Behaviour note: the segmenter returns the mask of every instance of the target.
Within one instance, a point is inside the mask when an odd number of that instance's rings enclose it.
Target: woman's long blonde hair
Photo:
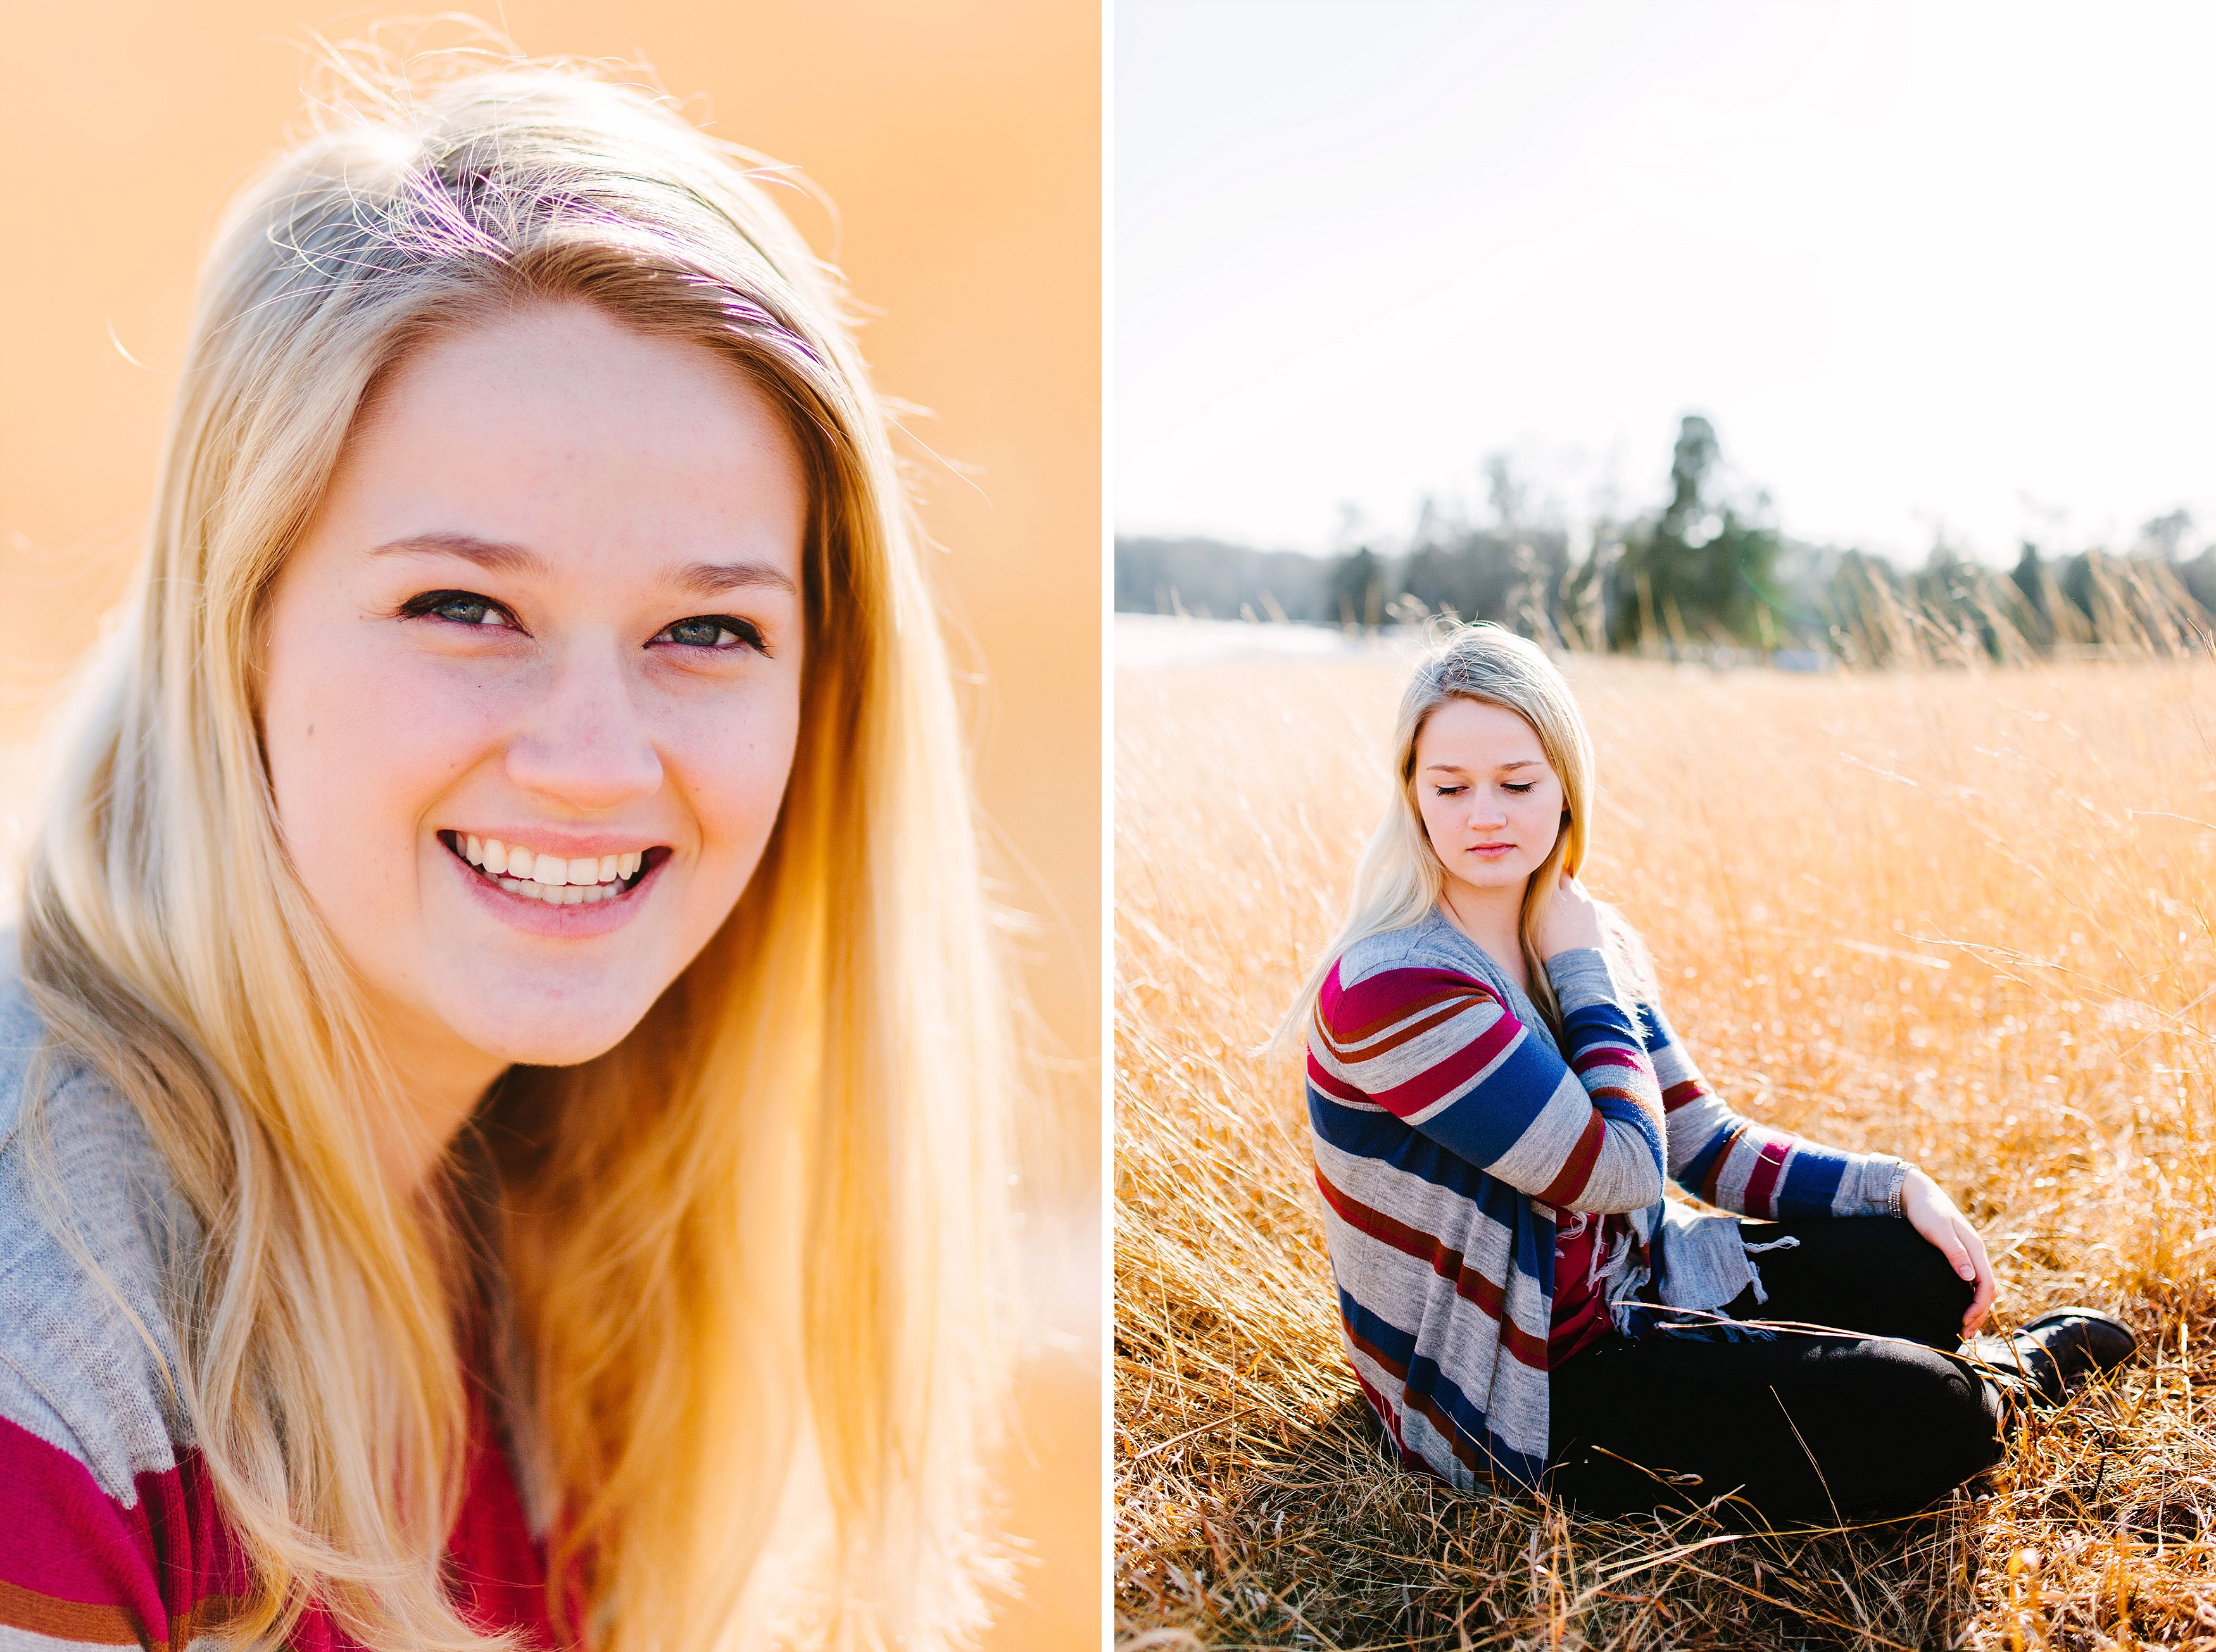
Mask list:
[[[981,1536],[980,1463],[1005,1395],[1005,1344],[991,1310],[1002,1274],[1008,1023],[947,663],[883,413],[849,334],[840,286],[767,198],[753,157],[705,137],[654,93],[582,70],[493,52],[439,69],[357,53],[342,61],[348,88],[228,214],[206,268],[173,420],[144,579],[89,683],[29,865],[22,943],[26,983],[51,1032],[46,1082],[68,1060],[89,1064],[136,1106],[205,1231],[205,1248],[169,1305],[182,1369],[169,1374],[257,1587],[231,1629],[241,1641],[278,1642],[311,1600],[368,1645],[414,1651],[491,1645],[457,1617],[439,1568],[460,1498],[471,1273],[489,1238],[515,1355],[508,1389],[527,1480],[551,1509],[558,1609],[606,1652],[736,1646],[768,1633],[827,1645],[939,1647],[976,1627],[994,1550]],[[640,331],[693,342],[738,364],[782,409],[809,472],[805,667],[799,743],[775,835],[732,917],[629,1037],[580,1067],[513,1069],[496,1088],[434,1199],[411,1202],[376,1175],[370,1133],[397,1095],[344,962],[283,851],[258,736],[258,626],[267,592],[319,499],[366,392],[412,347],[502,307],[582,300]],[[499,1199],[460,1201],[472,1154]],[[464,1211],[497,1206],[495,1228],[472,1238]]]
[[[1347,916],[1308,977],[1272,1042],[1282,1044],[1305,1037],[1320,989],[1339,958],[1357,940],[1419,923],[1440,904],[1448,876],[1426,833],[1415,786],[1417,741],[1431,714],[1452,700],[1467,699],[1511,710],[1530,725],[1564,791],[1561,827],[1548,856],[1525,885],[1517,930],[1533,1001],[1560,1034],[1560,1011],[1534,934],[1537,914],[1564,871],[1575,877],[1585,864],[1596,784],[1592,746],[1579,707],[1562,673],[1537,644],[1489,621],[1456,626],[1439,637],[1413,669],[1400,700],[1390,754],[1392,798],[1358,863]],[[1634,985],[1651,972],[1634,934],[1604,908],[1604,946],[1620,982]]]

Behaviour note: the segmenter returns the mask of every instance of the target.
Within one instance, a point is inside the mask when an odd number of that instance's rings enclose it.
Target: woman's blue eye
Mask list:
[[[411,618],[432,617],[455,625],[520,629],[511,614],[498,604],[477,594],[452,589],[420,594],[403,603],[402,612]]]
[[[724,651],[742,646],[766,653],[765,641],[758,627],[749,621],[729,615],[695,616],[674,623],[656,636],[656,641],[666,640],[682,646]]]

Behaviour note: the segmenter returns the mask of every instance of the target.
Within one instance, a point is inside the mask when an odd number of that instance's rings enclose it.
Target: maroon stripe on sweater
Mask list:
[[[1745,1128],[1744,1121],[1721,1126],[1722,1141],[1703,1176],[1700,1196],[1711,1204],[1715,1203],[1721,1172],[1728,1162]]]
[[[1590,1113],[1585,1127],[1556,1177],[1536,1196],[1546,1204],[1573,1206],[1586,1186],[1605,1139],[1605,1120],[1597,1108]]]
[[[1569,1064],[1573,1070],[1581,1075],[1605,1066],[1619,1067],[1636,1072],[1640,1065],[1634,1053],[1622,1046],[1604,1044],[1593,1045],[1574,1052]]]
[[[1307,1069],[1309,1081],[1328,1095],[1339,1101],[1357,1105],[1366,1103],[1369,1099],[1360,1088],[1339,1078],[1327,1068],[1312,1049],[1308,1057]]]
[[[0,1421],[0,1626],[95,1645],[138,1646],[157,1652],[179,1652],[195,1637],[219,1630],[241,1616],[251,1591],[251,1575],[233,1528],[223,1515],[199,1453],[187,1451],[173,1470],[138,1475],[129,1507],[105,1495],[81,1461],[11,1421]],[[520,1646],[557,1647],[548,1612],[544,1547],[532,1538],[498,1427],[473,1395],[463,1501],[445,1556],[452,1597],[465,1619],[486,1634],[520,1630]],[[292,1652],[360,1652],[324,1610],[311,1606],[287,1639]]]
[[[1333,1053],[1349,1064],[1377,1059],[1398,1050],[1423,1035],[1449,1023],[1483,1001],[1474,995],[1451,998],[1430,1008],[1419,1017],[1400,1026],[1388,1036],[1380,1036],[1363,1041],[1351,1039],[1332,1044]]]
[[[1490,987],[1473,977],[1440,968],[1416,967],[1385,970],[1351,987],[1343,986],[1335,964],[1319,996],[1319,1010],[1337,1046],[1360,1043],[1411,1016],[1437,1005],[1451,1002],[1501,1002]]]
[[[60,1640],[114,1646],[142,1645],[142,1637],[135,1619],[119,1608],[61,1599],[11,1583],[0,1581],[0,1627],[19,1630]]]
[[[1406,1390],[1407,1366],[1387,1357],[1383,1351],[1363,1337],[1342,1318],[1342,1326],[1351,1344],[1393,1376],[1401,1384],[1404,1404],[1425,1418],[1448,1443],[1456,1459],[1466,1468],[1476,1468],[1480,1452],[1431,1395],[1408,1395]],[[1396,1415],[1389,1427],[1396,1444],[1400,1445],[1404,1460],[1410,1455],[1402,1438]],[[1363,1382],[1363,1392],[1373,1395],[1373,1409],[1376,1403],[1373,1390]]]
[[[1437,1237],[1401,1222],[1363,1203],[1334,1185],[1318,1166],[1315,1179],[1325,1199],[1346,1224],[1407,1255],[1426,1262],[1437,1276],[1452,1283],[1458,1297],[1472,1303],[1499,1325],[1500,1342],[1522,1363],[1543,1372],[1547,1367],[1546,1342],[1526,1333],[1508,1316],[1503,1287],[1467,1266],[1462,1253],[1448,1248]],[[1405,1380],[1406,1373],[1380,1356],[1379,1363]]]
[[[1672,1111],[1706,1094],[1705,1087],[1697,1080],[1688,1080],[1670,1087],[1662,1093],[1665,1111]]]
[[[1747,1214],[1763,1217],[1775,1217],[1773,1193],[1791,1145],[1788,1140],[1773,1136],[1762,1143],[1755,1166],[1751,1170],[1744,1202]]]
[[[1370,1098],[1403,1119],[1419,1112],[1465,1086],[1506,1051],[1524,1032],[1522,1025],[1511,1015],[1503,1013],[1490,1027],[1400,1084],[1384,1090],[1370,1089]]]
[[[245,1574],[231,1545],[225,1555],[212,1545],[220,1522],[198,1457],[190,1453],[174,1469],[136,1476],[131,1505],[108,1496],[77,1458],[6,1419],[0,1419],[0,1487],[12,1519],[0,1522],[0,1581],[12,1591],[0,1605],[0,1621],[40,1634],[61,1635],[52,1624],[66,1621],[80,1625],[71,1637],[100,1644],[169,1645],[173,1618],[187,1615],[205,1599],[243,1593]]]

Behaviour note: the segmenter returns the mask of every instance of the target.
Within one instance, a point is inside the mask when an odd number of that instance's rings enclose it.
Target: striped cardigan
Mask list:
[[[169,1283],[195,1263],[200,1232],[134,1108],[83,1067],[65,1069],[40,1108],[42,1157],[66,1190],[76,1228],[96,1252],[103,1284],[51,1230],[28,1177],[20,1114],[27,1063],[44,1032],[15,974],[15,937],[0,930],[0,1652],[87,1652],[96,1647],[203,1652],[237,1615],[253,1585],[247,1559],[168,1377],[178,1359],[164,1303]],[[557,1647],[545,1591],[547,1514],[514,1463],[487,1396],[473,1402],[461,1508],[446,1553],[450,1592],[464,1618],[483,1632],[517,1631],[522,1647]],[[358,1652],[360,1643],[317,1606],[287,1637],[290,1652]]]
[[[1348,1353],[1362,1388],[1407,1461],[1467,1489],[1497,1482],[1536,1488],[1548,1448],[1548,1338],[1552,1322],[1555,1208],[1622,1213],[1603,1279],[1616,1328],[1636,1335],[1661,1315],[1678,1331],[1697,1326],[1755,1280],[1733,1216],[1705,1214],[1664,1196],[1665,1177],[1722,1210],[1759,1217],[1898,1213],[1905,1167],[1897,1158],[1834,1151],[1739,1117],[1709,1090],[1655,1003],[1636,1002],[1616,985],[1599,951],[1568,951],[1547,965],[1564,1021],[1560,1045],[1529,1000],[1485,952],[1437,911],[1415,926],[1360,940],[1328,971],[1309,1031],[1307,1094],[1323,1217]]]

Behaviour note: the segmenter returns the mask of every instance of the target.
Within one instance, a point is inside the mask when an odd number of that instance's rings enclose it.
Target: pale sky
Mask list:
[[[1708,414],[1737,478],[1770,490],[1786,532],[1922,561],[1938,527],[1985,558],[2011,560],[2024,533],[2059,549],[2130,540],[2141,521],[2183,504],[2216,531],[2216,5],[2155,3],[1504,3],[1498,0],[1117,0],[1115,28],[1115,514],[1119,532],[1201,532],[1266,546],[1327,549],[1346,501],[1401,535],[1425,490],[1483,500],[1480,458],[1509,447],[1573,518],[1610,491],[1628,509],[1660,495],[1679,414]]]

